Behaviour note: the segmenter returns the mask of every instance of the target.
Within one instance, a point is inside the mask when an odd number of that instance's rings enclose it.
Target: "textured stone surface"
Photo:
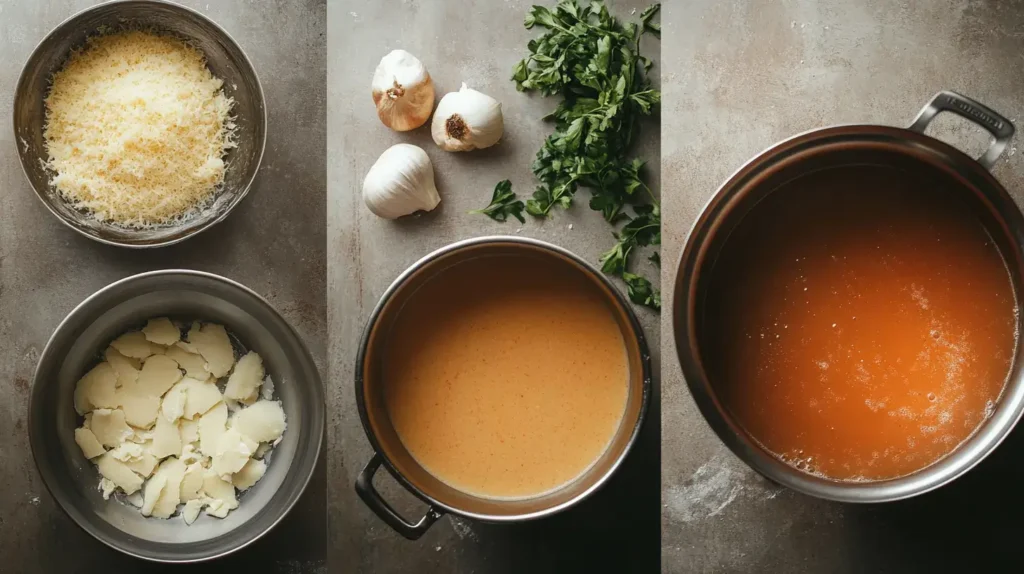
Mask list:
[[[670,286],[688,228],[719,185],[745,161],[781,139],[815,127],[856,122],[906,126],[936,91],[949,88],[970,95],[1017,122],[1024,120],[1024,76],[1019,71],[1024,51],[1024,2],[766,1],[728,2],[693,0],[665,3],[663,153],[665,211],[663,283]],[[1019,430],[995,454],[955,484],[910,501],[879,506],[838,505],[809,498],[765,483],[728,452],[707,426],[690,398],[678,366],[670,325],[671,309],[665,310],[662,422],[663,572],[968,572],[1010,564],[1024,530],[1016,516],[1024,471],[1019,454],[1024,438]],[[984,147],[984,132],[946,114],[934,123],[936,135],[975,153]],[[1019,204],[1024,197],[1024,160],[1012,145],[994,171]]]
[[[550,128],[539,120],[555,105],[552,101],[519,93],[509,79],[513,65],[524,56],[527,41],[538,33],[522,28],[529,0],[498,2],[411,0],[387,3],[332,1],[328,3],[328,146],[329,360],[331,570],[387,574],[391,572],[657,572],[659,547],[658,408],[656,401],[639,444],[608,486],[583,505],[558,516],[528,524],[489,525],[448,517],[439,521],[420,541],[408,542],[393,532],[358,500],[352,488],[359,470],[370,459],[370,447],[361,427],[354,402],[353,373],[357,344],[368,314],[389,283],[410,264],[431,251],[459,239],[485,235],[518,233],[560,244],[593,262],[613,243],[611,228],[585,205],[586,191],[568,213],[559,212],[549,220],[500,223],[466,212],[486,206],[496,181],[509,178],[519,196],[529,196],[535,185],[529,166]],[[462,154],[445,153],[432,142],[427,126],[405,134],[393,133],[379,122],[371,99],[370,80],[380,58],[396,47],[416,54],[431,72],[439,97],[465,83],[502,101],[506,132],[501,144],[487,150]],[[387,222],[369,213],[361,198],[361,180],[382,151],[399,141],[420,145],[432,160],[443,203],[430,214]],[[426,507],[381,471],[377,482],[387,498],[407,517],[420,516]],[[658,189],[658,137],[656,124],[647,125],[639,155],[650,160],[653,189]],[[655,313],[639,310],[645,331],[658,359],[659,321]],[[646,5],[643,1],[615,1],[613,10],[624,17]],[[646,53],[658,60],[659,42],[645,43]]]
[[[54,503],[35,471],[25,430],[30,382],[38,355],[58,322],[80,301],[108,283],[138,272],[163,268],[194,268],[225,275],[254,289],[275,305],[306,340],[323,373],[326,361],[325,148],[324,108],[325,66],[325,3],[321,0],[282,2],[271,8],[245,1],[186,1],[228,29],[252,59],[264,85],[269,113],[269,136],[261,173],[247,198],[223,224],[178,246],[159,250],[131,251],[99,245],[62,226],[35,198],[19,165],[10,121],[14,87],[23,64],[36,43],[59,22],[92,2],[60,0],[37,2],[0,0],[0,211],[0,437],[0,573],[34,573],[151,572],[165,569],[125,557],[101,545],[72,523]],[[326,466],[323,459],[315,478],[296,509],[269,535],[235,556],[190,571],[220,571],[227,566],[261,572],[302,574],[326,571]]]

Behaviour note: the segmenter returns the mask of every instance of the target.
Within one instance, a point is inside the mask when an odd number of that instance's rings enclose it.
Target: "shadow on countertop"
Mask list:
[[[992,454],[976,467],[952,483],[927,494],[904,501],[870,506],[846,506],[846,518],[850,531],[850,546],[858,549],[860,568],[853,571],[906,573],[919,572],[1001,572],[1020,571],[1020,551],[1024,537],[1024,521],[1021,517],[1024,499],[1024,428],[1019,425]]]

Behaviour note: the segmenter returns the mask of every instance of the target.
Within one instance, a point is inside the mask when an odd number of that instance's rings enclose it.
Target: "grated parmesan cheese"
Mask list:
[[[44,132],[49,154],[47,166],[56,173],[50,182],[72,206],[91,212],[96,219],[130,227],[141,228],[173,223],[188,217],[210,201],[224,179],[226,150],[234,146],[234,125],[230,113],[233,101],[222,93],[223,81],[212,75],[201,52],[176,38],[139,31],[132,31],[90,38],[82,50],[74,52],[64,68],[55,74],[46,101],[46,124]]]

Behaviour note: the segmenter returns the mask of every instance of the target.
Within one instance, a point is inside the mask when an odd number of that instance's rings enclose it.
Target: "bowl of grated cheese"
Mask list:
[[[192,270],[162,270],[132,276],[108,285],[82,302],[60,323],[42,351],[33,378],[27,434],[39,474],[55,501],[80,527],[110,547],[135,557],[158,562],[188,563],[216,558],[243,548],[276,526],[298,501],[313,474],[322,444],[326,409],[322,384],[315,362],[299,335],[266,300],[242,285],[216,275]],[[253,443],[243,452],[233,452],[248,439]],[[246,469],[254,460],[259,467],[250,477]],[[177,414],[170,415],[170,403],[177,402]]]
[[[13,126],[21,163],[30,184],[44,205],[63,223],[90,239],[117,246],[139,248],[167,246],[184,240],[222,221],[246,195],[256,176],[265,148],[267,121],[263,90],[252,64],[230,35],[207,17],[186,7],[160,0],[121,0],[93,6],[67,19],[47,35],[34,50],[21,73],[15,92]]]

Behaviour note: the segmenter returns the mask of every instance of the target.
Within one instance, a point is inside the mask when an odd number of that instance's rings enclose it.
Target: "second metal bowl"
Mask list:
[[[197,271],[169,270],[139,274],[114,283],[93,294],[70,313],[56,329],[42,353],[33,379],[28,425],[30,444],[39,473],[56,502],[77,524],[106,545],[136,557],[163,562],[194,562],[223,556],[249,544],[273,528],[296,504],[314,472],[322,440],[326,410],[322,385],[315,363],[298,335],[271,305],[252,291],[223,277]],[[74,430],[80,421],[73,404],[75,384],[111,340],[129,329],[141,328],[147,319],[162,316],[202,320],[223,324],[247,348],[260,353],[286,414],[288,429],[270,455],[266,476],[239,497],[240,506],[221,519],[204,516],[188,527],[180,517],[164,520],[143,517],[136,508],[111,500],[103,500],[97,489],[99,474],[75,443]]]
[[[128,0],[104,3],[82,11],[60,24],[43,39],[30,56],[20,76],[15,93],[13,123],[15,140],[23,169],[35,192],[47,208],[65,224],[85,236],[106,244],[137,248],[165,246],[182,241],[222,221],[247,193],[256,175],[264,152],[267,124],[263,91],[255,70],[241,49],[225,30],[203,15],[186,7],[159,0]],[[235,101],[231,111],[237,126],[237,147],[230,150],[225,157],[226,171],[223,185],[214,200],[202,212],[182,223],[148,229],[131,229],[98,221],[86,213],[72,208],[49,183],[52,175],[43,165],[48,155],[43,133],[45,122],[45,100],[54,73],[64,65],[73,49],[81,47],[89,36],[95,35],[104,28],[119,29],[125,27],[151,28],[184,39],[205,54],[210,71],[224,82],[223,93]]]

